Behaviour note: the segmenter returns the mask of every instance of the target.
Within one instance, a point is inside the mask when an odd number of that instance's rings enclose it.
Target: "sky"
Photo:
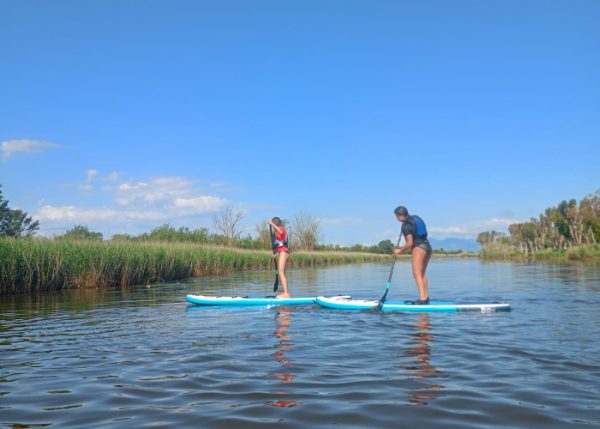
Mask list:
[[[580,199],[600,189],[600,2],[593,0],[320,1],[56,0],[0,0],[0,186],[11,207],[25,210],[41,223],[39,235],[52,237],[80,223],[109,237],[117,233],[139,234],[166,223],[176,227],[211,228],[214,215],[228,207],[243,211],[246,233],[273,216],[289,219],[302,210],[320,220],[325,242],[345,245],[395,240],[400,228],[392,209],[401,204],[425,220],[432,238],[475,238],[478,232],[492,229],[505,231],[509,224],[530,219],[566,199]]]

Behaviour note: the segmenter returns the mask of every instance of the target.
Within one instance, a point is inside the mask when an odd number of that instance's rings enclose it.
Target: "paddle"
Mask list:
[[[389,290],[393,274],[394,267],[397,259],[397,256],[394,254],[393,262],[391,267],[390,272],[386,286],[386,289],[384,294],[379,301],[378,305],[379,305],[380,308],[384,303],[387,297]],[[398,238],[396,247],[399,247],[402,236],[402,232],[401,232]]]
[[[275,257],[273,258],[274,262],[274,266],[275,278],[274,283],[273,290],[275,293],[278,289],[279,280],[277,264],[277,258]],[[273,230],[271,225],[269,225],[271,239],[272,243],[275,241],[274,238]],[[273,252],[275,252],[276,248],[273,244],[272,247]]]

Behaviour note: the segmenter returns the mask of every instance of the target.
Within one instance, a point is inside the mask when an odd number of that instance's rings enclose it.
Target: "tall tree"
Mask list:
[[[303,211],[299,211],[291,218],[290,233],[291,245],[295,248],[301,250],[315,250],[322,238],[322,235],[320,227],[320,220]]]
[[[228,206],[213,218],[213,224],[216,230],[222,234],[228,246],[233,246],[239,240],[242,230],[239,223],[243,219],[244,215],[242,211]]]
[[[483,232],[478,235],[477,240],[484,250],[490,250],[494,242],[504,241],[518,251],[523,253],[536,252],[547,249],[562,250],[575,246],[581,246],[600,242],[600,189],[593,194],[587,196],[578,203],[575,199],[562,201],[555,207],[549,208],[537,218],[532,218],[529,222],[517,223],[509,226],[510,238],[497,237],[494,231]]]
[[[580,210],[587,233],[587,241],[594,243],[600,242],[600,189],[595,192],[595,193],[588,196],[580,202]]]
[[[0,237],[29,237],[34,235],[39,228],[39,222],[34,220],[23,211],[18,209],[10,209],[8,206],[9,201],[4,199],[0,184]]]

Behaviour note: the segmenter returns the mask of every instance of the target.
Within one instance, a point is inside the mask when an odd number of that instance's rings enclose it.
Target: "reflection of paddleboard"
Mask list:
[[[426,305],[417,305],[404,301],[387,301],[379,308],[383,311],[425,312],[447,312],[470,311],[490,312],[499,311],[510,311],[510,304],[503,303],[464,304],[449,302],[442,302],[432,301]],[[377,309],[379,302],[376,300],[362,300],[352,299],[346,296],[328,297],[320,296],[316,298],[316,303],[326,308],[356,310],[373,309]]]
[[[214,306],[261,306],[284,305],[313,304],[316,299],[313,297],[296,297],[280,299],[273,296],[240,296],[236,297],[226,296],[212,296],[187,294],[185,298],[188,302],[199,305]]]

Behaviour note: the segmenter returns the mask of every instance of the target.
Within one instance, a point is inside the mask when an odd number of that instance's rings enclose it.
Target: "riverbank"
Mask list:
[[[140,242],[136,243],[112,242],[71,241],[40,239],[17,239],[1,238],[0,243],[0,294],[31,293],[66,289],[124,287],[139,284],[152,284],[192,277],[227,274],[242,271],[272,268],[271,252],[198,245],[182,243]],[[330,252],[293,252],[289,262],[289,268],[338,264],[389,261],[391,256],[362,253]]]
[[[564,250],[549,250],[525,254],[514,251],[507,250],[502,252],[486,251],[482,251],[480,255],[481,259],[486,260],[537,261],[545,261],[561,263],[580,262],[600,263],[600,244],[574,247]]]

